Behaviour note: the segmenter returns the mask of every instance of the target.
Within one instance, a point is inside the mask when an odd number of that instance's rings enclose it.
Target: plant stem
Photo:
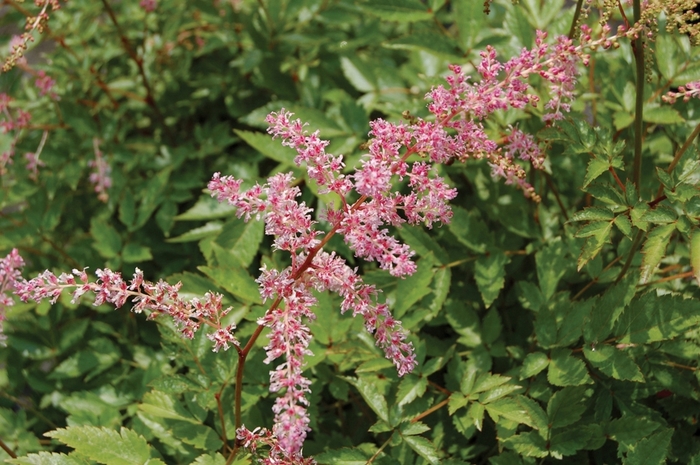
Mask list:
[[[630,250],[629,255],[618,276],[615,281],[616,284],[621,281],[630,267],[636,251],[642,240],[645,235],[644,231],[640,229],[637,234],[633,242]]]
[[[636,187],[640,193],[641,181],[642,151],[643,133],[643,114],[644,92],[645,69],[644,54],[644,43],[642,33],[638,31],[637,36],[634,42],[634,51],[636,70],[636,99],[634,129],[635,138],[634,141],[634,156],[632,173],[633,175],[633,182]],[[635,24],[639,24],[641,17],[641,9],[640,0],[633,0],[633,6],[634,20]]]
[[[568,36],[569,39],[573,40],[575,34],[577,29],[577,25],[579,20],[582,8],[583,0],[578,0],[577,2],[575,11],[574,16]]]
[[[432,413],[438,410],[444,406],[449,402],[449,398],[444,399],[444,400],[425,411],[416,416],[409,421],[412,423],[414,423],[418,421]]]
[[[101,0],[107,12],[119,35],[125,50],[131,59],[136,63],[140,77],[141,76],[146,93],[146,102],[153,110],[156,116],[167,135],[172,140],[173,136],[165,122],[165,119],[156,103],[153,91],[147,78],[143,64],[143,60],[139,57],[131,46],[128,39],[121,28],[114,13],[107,0]]]
[[[17,456],[11,448],[5,444],[5,442],[0,439],[0,448],[2,448],[10,457],[14,459],[18,457]]]

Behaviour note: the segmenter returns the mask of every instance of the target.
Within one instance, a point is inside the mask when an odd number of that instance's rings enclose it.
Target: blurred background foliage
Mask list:
[[[320,294],[307,373],[313,381],[310,409],[313,429],[303,451],[323,463],[488,463],[492,464],[545,463],[700,463],[697,423],[700,410],[697,362],[700,352],[698,286],[693,279],[692,240],[700,215],[697,154],[694,144],[665,178],[653,167],[666,167],[700,121],[697,101],[661,104],[661,94],[700,77],[698,53],[685,36],[666,33],[662,28],[649,53],[654,60],[645,90],[644,172],[639,191],[623,192],[607,171],[630,169],[634,111],[634,60],[630,43],[595,55],[578,82],[578,98],[570,118],[555,128],[544,128],[541,107],[497,113],[485,124],[495,140],[511,125],[538,136],[549,153],[546,170],[530,177],[543,202],[534,205],[512,187],[492,180],[487,163],[474,161],[439,168],[459,191],[451,225],[429,231],[409,226],[397,232],[417,253],[418,273],[400,281],[354,258],[340,238],[328,244],[378,287],[409,331],[420,361],[417,371],[400,380],[357,320],[339,314],[339,301]],[[278,171],[294,171],[302,181],[303,199],[321,216],[327,202],[293,163],[293,154],[264,133],[266,113],[285,107],[331,142],[328,152],[345,155],[349,169],[359,163],[371,119],[401,120],[403,113],[427,117],[425,92],[443,82],[450,62],[473,70],[482,49],[491,44],[505,60],[534,45],[537,28],[554,36],[570,32],[575,7],[561,0],[493,1],[486,16],[482,0],[302,0],[158,1],[152,12],[136,1],[70,0],[51,13],[46,30],[29,45],[25,62],[0,75],[0,90],[11,97],[10,116],[20,108],[32,114],[28,127],[0,134],[1,150],[15,146],[15,157],[0,180],[0,251],[17,247],[27,262],[25,277],[41,271],[108,267],[130,276],[138,265],[148,278],[182,282],[185,296],[221,292],[244,341],[264,311],[254,280],[261,265],[284,267],[287,258],[273,253],[260,223],[242,224],[228,206],[216,204],[203,190],[214,171],[237,176],[249,186]],[[204,333],[183,341],[167,320],[148,321],[127,311],[73,303],[67,295],[53,305],[16,304],[7,311],[7,347],[0,348],[0,438],[18,456],[40,451],[73,452],[68,456],[30,455],[13,463],[114,463],[89,447],[43,433],[62,427],[128,427],[149,442],[144,454],[167,463],[223,464],[233,438],[234,353],[213,353]],[[243,411],[245,426],[272,426],[271,400],[263,337],[246,365]],[[38,6],[6,0],[0,10],[4,38],[20,32]],[[97,151],[110,164],[111,185],[101,200],[90,179]],[[622,270],[639,231],[650,232],[641,254],[634,255],[629,273]],[[56,81],[51,93],[43,95],[34,83],[42,71]],[[141,442],[81,429],[117,446]],[[40,152],[41,163],[35,180],[23,154]],[[662,182],[668,197],[650,206]],[[596,28],[596,8],[586,21]]]

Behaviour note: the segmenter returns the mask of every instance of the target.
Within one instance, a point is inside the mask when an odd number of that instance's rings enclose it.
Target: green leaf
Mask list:
[[[266,157],[285,165],[294,165],[294,159],[297,155],[295,150],[287,146],[283,146],[279,140],[273,140],[271,136],[262,133],[238,130],[233,130],[237,135],[249,145]]]
[[[430,430],[430,427],[425,424],[421,422],[411,422],[407,423],[403,423],[401,426],[400,431],[402,435],[418,435]]]
[[[585,226],[576,234],[576,237],[586,237],[581,253],[578,260],[578,270],[580,271],[586,263],[587,263],[599,253],[609,238],[613,222],[595,222]]]
[[[551,242],[536,253],[535,257],[537,274],[540,288],[545,299],[547,300],[551,298],[556,290],[559,281],[567,271],[567,265],[569,261],[567,257],[567,251],[561,240],[556,240]]]
[[[582,360],[573,356],[571,350],[567,349],[553,349],[551,355],[551,359],[548,372],[548,379],[550,383],[556,386],[576,386],[592,382],[585,365]]]
[[[445,35],[431,30],[413,32],[412,34],[388,41],[382,44],[385,48],[403,50],[423,50],[441,55],[447,57],[456,57],[462,55],[456,42]]]
[[[492,345],[498,338],[502,331],[502,323],[499,311],[492,307],[487,313],[482,322],[482,339],[485,344]]]
[[[336,465],[365,465],[370,458],[370,456],[365,454],[357,448],[343,448],[335,450],[326,451],[315,456],[316,461],[321,464]]]
[[[675,224],[664,224],[656,227],[650,231],[642,248],[643,258],[641,270],[641,283],[647,283],[650,279],[664,255],[672,234],[675,230]]]
[[[643,382],[644,378],[640,369],[631,357],[625,352],[606,344],[590,345],[587,344],[584,348],[584,355],[594,367],[598,368],[604,373],[616,379],[639,382]]]
[[[586,189],[590,183],[596,179],[605,172],[609,170],[610,166],[610,162],[609,161],[594,157],[595,158],[591,158],[588,164],[586,175],[583,182],[582,188]]]
[[[613,219],[614,215],[612,211],[607,208],[601,207],[588,207],[582,211],[575,213],[569,221],[608,221]]]
[[[159,391],[152,391],[145,394],[143,398],[143,403],[139,404],[139,409],[147,413],[156,417],[183,421],[198,425],[200,422],[193,418],[191,414],[178,402],[171,396]]]
[[[605,434],[612,439],[628,447],[633,445],[643,438],[646,437],[655,431],[661,426],[658,422],[654,421],[649,418],[639,415],[628,414],[620,418],[611,421],[605,428]]]
[[[398,390],[396,395],[396,399],[399,406],[405,405],[422,396],[426,391],[428,384],[427,378],[418,376],[413,374],[408,374],[403,378],[399,384]]]
[[[662,124],[666,125],[671,124],[683,123],[685,120],[678,111],[668,105],[662,106],[645,106],[643,116],[644,122],[656,124]]]
[[[245,222],[239,219],[231,220],[226,223],[215,241],[239,260],[242,267],[249,267],[258,252],[258,248],[264,236],[264,223],[261,221],[253,221]]]
[[[427,6],[418,0],[372,0],[372,1],[361,5],[363,9],[369,13],[387,21],[412,22],[423,21],[432,19],[433,15],[426,7]]]
[[[464,208],[457,207],[453,209],[453,217],[448,226],[450,230],[460,242],[475,252],[480,253],[486,253],[487,247],[492,241],[491,234],[484,223],[475,211],[467,212]]]
[[[125,263],[139,263],[154,259],[153,258],[150,247],[148,247],[132,243],[128,243],[122,250],[122,258]]]
[[[546,354],[539,352],[535,352],[527,355],[524,360],[522,364],[520,377],[523,379],[535,376],[543,370],[549,365],[549,359]]]
[[[416,263],[417,269],[415,273],[405,278],[398,281],[396,293],[396,300],[394,306],[394,317],[400,318],[417,302],[422,298],[431,292],[430,284],[432,280],[434,271],[432,267],[433,263],[431,254],[427,257],[420,260]]]
[[[620,318],[614,330],[618,343],[631,344],[649,343],[671,339],[696,326],[700,323],[700,301],[693,299],[685,299],[680,296],[667,294],[658,296],[655,292],[648,292],[631,302]]]
[[[356,57],[343,57],[340,58],[341,62],[341,67],[344,75],[357,91],[368,93],[375,91],[377,87],[377,79],[372,70],[362,61]]]
[[[458,27],[459,35],[459,39],[463,49],[467,50],[472,48],[480,31],[487,18],[483,10],[484,4],[482,0],[453,0],[451,3],[454,10],[454,18]]]
[[[84,465],[86,462],[64,454],[44,452],[41,452],[32,454],[14,459],[8,459],[4,462],[19,465]]]
[[[485,305],[487,309],[498,296],[504,285],[505,279],[505,266],[509,259],[503,252],[498,252],[494,251],[488,255],[479,256],[475,264],[475,279]]]
[[[431,252],[440,265],[445,265],[450,261],[450,257],[445,250],[435,239],[426,232],[424,228],[409,225],[405,225],[398,230],[401,237],[405,243],[421,257],[427,257]]]
[[[568,456],[575,455],[580,450],[585,448],[594,433],[594,428],[578,427],[572,428],[557,432],[552,435],[549,446],[551,455],[556,458],[561,460],[562,456]]]
[[[205,238],[218,235],[222,231],[223,225],[217,221],[211,221],[203,226],[191,229],[179,236],[166,239],[166,242],[171,243],[181,243],[199,241]]]
[[[94,216],[91,221],[90,233],[94,240],[93,247],[103,258],[112,258],[117,256],[121,250],[122,246],[121,238],[116,229]]]
[[[513,421],[517,423],[521,423],[536,429],[547,429],[547,416],[540,406],[534,401],[522,395],[517,395],[512,397],[506,397],[485,405],[486,410],[494,421],[498,423],[500,417]]]
[[[628,453],[623,463],[625,465],[659,465],[664,463],[670,448],[671,439],[673,435],[673,429],[668,428],[658,432],[634,445],[633,449]]]
[[[419,436],[402,436],[403,441],[407,444],[419,455],[431,464],[435,465],[440,463],[440,462],[437,450],[434,444],[427,439]]]
[[[183,442],[191,445],[198,449],[207,451],[212,450],[216,450],[221,447],[222,442],[218,435],[211,427],[201,424],[194,424],[190,422],[178,421],[169,422],[171,426],[174,436]]]
[[[544,458],[549,455],[546,442],[540,435],[533,431],[519,434],[507,438],[504,442],[505,446],[514,450],[519,454],[528,457]]]
[[[611,333],[616,322],[625,308],[630,303],[636,292],[637,274],[630,272],[619,282],[609,287],[603,295],[595,301],[588,318],[584,326],[583,335],[587,343],[596,344],[606,340]]]
[[[691,234],[690,243],[690,261],[694,277],[700,286],[700,229],[694,229]]]
[[[106,465],[132,465],[136,463],[144,463],[149,460],[151,454],[149,446],[144,438],[133,431],[123,427],[118,432],[104,428],[100,428],[89,426],[74,426],[63,429],[59,429],[46,433],[46,436],[54,438],[75,449],[77,453],[88,457],[93,460]]]
[[[225,202],[220,202],[209,195],[202,195],[196,203],[189,209],[183,213],[174,217],[178,221],[197,221],[217,219],[231,216],[236,211],[235,207]]]
[[[549,424],[551,428],[561,428],[577,423],[587,408],[587,404],[585,400],[585,386],[578,386],[576,387],[566,387],[555,393],[549,400],[547,407],[547,413],[549,420]]]
[[[226,459],[219,453],[217,452],[212,455],[210,454],[201,455],[194,461],[194,465],[226,465]],[[235,460],[232,465],[235,465],[238,460]]]
[[[376,384],[369,378],[361,377],[357,378],[349,377],[343,377],[347,382],[356,387],[358,391],[362,396],[367,404],[377,415],[380,419],[389,424],[389,414],[388,405],[385,397],[379,390]]]

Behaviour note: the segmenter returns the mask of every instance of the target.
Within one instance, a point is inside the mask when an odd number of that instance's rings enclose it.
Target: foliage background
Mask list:
[[[663,172],[700,121],[696,101],[662,104],[663,92],[700,78],[698,51],[685,36],[664,31],[662,16],[659,36],[649,49],[649,80],[645,85],[643,173],[638,189],[628,182],[624,191],[609,173],[613,169],[624,180],[632,162],[635,85],[633,50],[624,39],[618,48],[594,54],[578,85],[579,97],[569,118],[554,128],[544,127],[540,108],[498,113],[488,123],[489,134],[501,138],[509,124],[539,136],[549,153],[546,173],[533,173],[530,180],[544,200],[535,205],[510,186],[492,181],[487,163],[475,161],[440,168],[459,192],[451,225],[429,231],[409,226],[397,232],[417,253],[418,273],[400,281],[355,258],[340,239],[329,244],[382,290],[395,315],[411,332],[420,363],[417,371],[400,380],[358,322],[339,313],[336,299],[320,294],[307,373],[313,381],[310,410],[313,430],[303,450],[321,463],[558,463],[700,463],[698,374],[700,304],[697,283],[699,197],[697,152],[693,144],[670,174]],[[293,170],[302,180],[306,174],[292,164],[293,153],[263,133],[265,114],[286,107],[332,142],[328,152],[344,154],[350,168],[359,162],[371,118],[401,119],[403,111],[426,117],[424,93],[442,82],[449,62],[475,66],[485,45],[493,45],[504,60],[533,45],[537,28],[553,36],[569,33],[575,8],[560,1],[495,1],[486,17],[481,0],[427,1],[278,0],[217,2],[160,0],[152,13],[134,2],[72,0],[51,14],[47,30],[31,45],[27,64],[0,75],[0,89],[15,98],[12,107],[32,112],[30,128],[0,136],[4,151],[17,136],[17,155],[0,182],[0,250],[17,247],[28,262],[23,274],[29,277],[45,269],[110,268],[130,275],[137,265],[149,277],[183,282],[185,296],[220,291],[235,309],[230,318],[239,324],[239,340],[252,333],[264,310],[254,280],[261,265],[284,266],[286,258],[273,253],[260,223],[245,224],[202,191],[214,171],[235,175],[251,185],[275,172]],[[74,303],[66,296],[54,305],[16,303],[6,314],[7,347],[0,349],[0,439],[20,457],[11,463],[133,463],[159,459],[166,463],[225,463],[234,428],[232,400],[235,354],[213,353],[204,333],[183,341],[165,318],[151,321],[123,310]],[[243,424],[271,427],[271,396],[261,340],[245,368]],[[96,141],[112,169],[108,201],[99,200],[89,179]],[[33,4],[7,1],[3,25],[21,27]],[[37,181],[32,179],[21,155],[36,150],[46,132]],[[40,95],[33,82],[42,70],[54,79],[56,97]],[[304,181],[302,198],[321,213],[327,200]],[[104,456],[107,445],[135,451],[133,457]],[[661,183],[667,198],[654,203]],[[596,11],[585,21],[596,26]]]

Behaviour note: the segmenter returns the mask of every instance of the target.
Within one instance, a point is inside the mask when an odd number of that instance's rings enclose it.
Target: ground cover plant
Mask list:
[[[120,1],[4,0],[1,20],[6,36],[0,94],[0,459],[13,464],[358,464],[700,463],[698,360],[700,353],[700,164],[696,140],[700,130],[700,8],[695,0],[608,1],[340,0]]]

